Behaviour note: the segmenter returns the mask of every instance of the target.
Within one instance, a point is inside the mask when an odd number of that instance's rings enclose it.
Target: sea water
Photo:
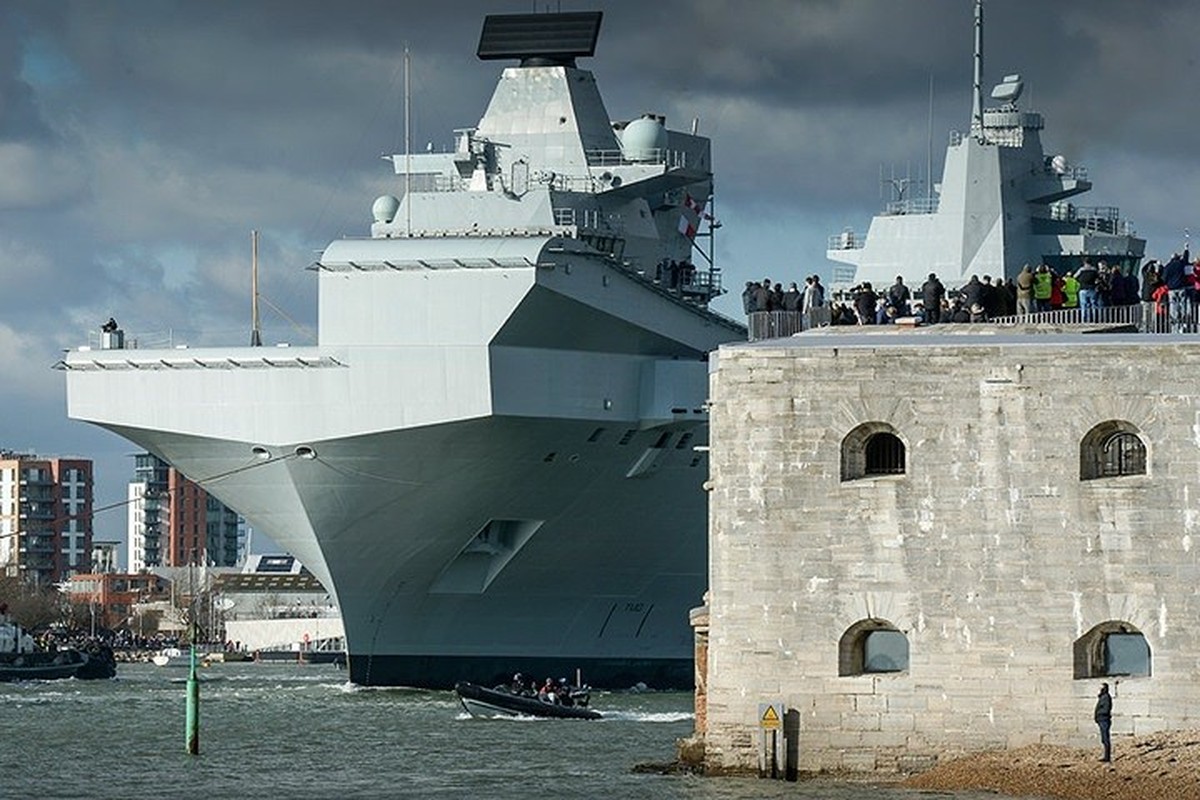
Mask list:
[[[672,761],[675,741],[693,730],[692,695],[680,692],[596,692],[591,705],[604,713],[603,720],[475,719],[465,713],[452,692],[357,687],[346,682],[346,673],[330,665],[217,664],[201,670],[200,755],[185,754],[186,669],[137,664],[120,666],[117,680],[0,684],[0,797],[122,799],[182,797],[231,798],[600,798],[677,798],[723,800],[784,797],[805,800],[911,800],[933,794],[862,785],[636,773],[635,765]],[[961,799],[997,796],[960,794]]]

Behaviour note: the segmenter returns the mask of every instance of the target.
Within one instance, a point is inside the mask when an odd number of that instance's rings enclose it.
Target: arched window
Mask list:
[[[1113,420],[1101,423],[1092,428],[1083,438],[1080,445],[1080,479],[1085,480],[1146,474],[1147,468],[1146,448],[1137,428],[1128,422]]]
[[[1110,676],[1149,676],[1151,672],[1151,654],[1149,646],[1144,637],[1134,626],[1122,621],[1107,621],[1094,627],[1074,643],[1074,675],[1076,679],[1096,678]]]
[[[867,674],[903,672],[909,667],[909,650],[907,637],[891,623],[883,619],[870,618],[859,621],[846,630],[839,642],[839,676],[849,676]]]
[[[881,422],[869,422],[860,425],[847,434],[842,443],[842,455],[841,474],[843,482],[870,477],[906,474],[906,446],[891,426]]]

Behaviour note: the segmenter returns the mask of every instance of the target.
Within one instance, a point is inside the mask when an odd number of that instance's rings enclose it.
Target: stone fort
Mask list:
[[[697,730],[705,766],[712,772],[755,770],[759,765],[761,704],[780,702],[799,717],[799,769],[908,770],[963,752],[1044,743],[1099,747],[1092,709],[1101,680],[1115,689],[1113,735],[1200,726],[1200,371],[1200,341],[1193,337],[1088,332],[1082,327],[961,325],[926,328],[827,328],[786,339],[722,346],[711,367],[710,592],[699,629]]]

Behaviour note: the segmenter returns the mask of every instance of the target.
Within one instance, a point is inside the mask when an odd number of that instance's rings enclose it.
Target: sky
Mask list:
[[[110,315],[140,343],[247,344],[250,325],[250,230],[258,230],[264,343],[315,344],[317,251],[336,237],[368,234],[374,197],[398,191],[397,179],[380,156],[404,150],[404,47],[409,48],[413,149],[452,147],[452,131],[478,123],[504,62],[479,62],[474,55],[484,14],[600,10],[605,14],[595,57],[579,62],[595,74],[611,117],[625,120],[647,112],[666,114],[669,127],[688,130],[694,117],[713,144],[717,260],[729,287],[767,275],[785,282],[828,271],[826,239],[849,226],[862,233],[884,201],[880,174],[924,178],[931,142],[936,180],[949,132],[969,127],[973,37],[973,0],[456,0],[452,2],[285,0],[3,0],[0,17],[0,449],[94,459],[97,507],[122,502],[137,448],[119,437],[66,417],[64,374],[52,368],[65,351],[87,343]],[[989,0],[985,6],[984,91],[1015,71],[1027,81],[1021,107],[1045,114],[1044,146],[1088,169],[1094,187],[1081,204],[1120,207],[1158,258],[1178,249],[1197,220],[1200,3],[1190,0]],[[97,514],[96,539],[123,538],[124,510]],[[734,291],[714,307],[736,317],[741,302]]]

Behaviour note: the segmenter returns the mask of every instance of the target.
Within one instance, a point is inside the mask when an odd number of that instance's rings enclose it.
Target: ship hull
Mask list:
[[[312,456],[247,467],[246,445],[129,428],[114,429],[195,475],[236,474],[205,484],[209,492],[245,513],[250,524],[299,557],[336,595],[345,623],[351,680],[360,684],[451,688],[459,679],[491,685],[517,671],[556,677],[580,672],[595,686],[624,688],[640,682],[660,689],[692,686],[692,640],[686,613],[701,602],[706,583],[706,462],[694,448],[706,442],[706,424],[700,420],[650,428],[597,421],[488,417],[480,419],[310,443]]]

